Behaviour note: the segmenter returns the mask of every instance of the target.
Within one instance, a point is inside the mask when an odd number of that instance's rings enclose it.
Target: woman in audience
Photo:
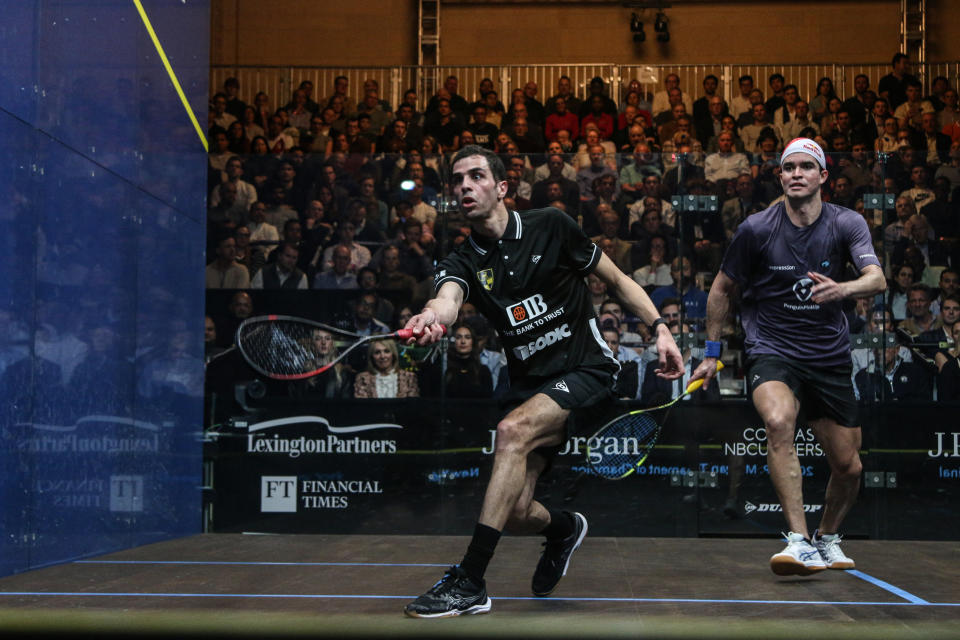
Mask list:
[[[448,357],[446,376],[446,393],[448,397],[457,398],[487,398],[493,395],[493,383],[490,370],[482,364],[478,356],[479,352],[479,343],[472,328],[466,324],[459,323],[453,327],[450,351]]]
[[[827,111],[821,119],[820,124],[821,133],[825,138],[829,138],[836,126],[836,115],[842,108],[842,102],[839,98],[835,97],[827,100]]]
[[[250,142],[246,135],[244,124],[238,121],[234,121],[228,128],[227,132],[228,142],[228,148],[230,152],[236,155],[247,155],[249,152],[249,146]]]
[[[810,101],[809,106],[811,116],[815,122],[819,124],[828,112],[828,106],[831,99],[838,99],[834,89],[832,79],[828,77],[824,77],[819,80],[816,92],[816,96]]]
[[[915,280],[915,273],[913,268],[908,265],[900,265],[894,269],[894,278],[888,282],[887,301],[887,307],[891,312],[894,322],[898,323],[907,317],[907,292],[910,286]]]
[[[472,329],[464,323],[456,323],[452,329],[446,365],[446,371],[442,372],[442,364],[439,360],[426,368],[424,372],[425,379],[424,384],[431,396],[439,396],[443,388],[446,397],[455,398],[490,398],[493,393],[493,384],[491,372],[479,359],[479,344]]]
[[[300,396],[321,397],[325,399],[347,399],[353,397],[354,381],[354,376],[344,363],[340,362],[321,374],[291,384],[291,395]],[[339,354],[335,344],[334,335],[329,331],[317,328],[312,331],[310,347],[316,355],[316,366],[323,366],[334,360]]]
[[[425,168],[429,167],[440,174],[441,170],[442,159],[440,146],[436,139],[430,135],[425,135],[421,143],[420,152],[421,161]]]
[[[396,341],[392,340],[374,340],[369,345],[367,370],[358,374],[354,384],[354,397],[359,398],[395,398],[420,397],[419,388],[416,376],[413,372],[398,369],[399,356]]]

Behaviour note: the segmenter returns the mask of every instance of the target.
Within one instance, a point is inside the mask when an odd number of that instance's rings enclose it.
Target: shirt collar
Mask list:
[[[519,213],[515,211],[508,212],[508,222],[504,232],[499,240],[518,240],[522,238],[523,227]],[[469,242],[472,248],[480,255],[486,255],[488,251],[492,248],[496,240],[470,234],[469,238]]]

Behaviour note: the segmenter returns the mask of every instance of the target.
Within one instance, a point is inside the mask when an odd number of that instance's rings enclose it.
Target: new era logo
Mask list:
[[[540,255],[533,255],[531,258],[532,263],[537,264],[540,260],[542,256]]]
[[[554,389],[569,393],[569,390],[565,382],[566,381],[560,380],[562,381],[559,381],[555,384]]]

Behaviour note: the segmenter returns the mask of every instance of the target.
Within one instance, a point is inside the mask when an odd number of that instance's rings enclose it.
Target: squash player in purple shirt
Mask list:
[[[739,297],[747,357],[747,380],[751,399],[767,430],[769,471],[789,528],[786,549],[770,558],[771,568],[777,575],[808,575],[824,569],[853,569],[855,563],[840,550],[838,528],[857,497],[861,467],[858,451],[862,439],[852,385],[849,331],[841,306],[843,298],[869,296],[885,290],[885,280],[864,219],[854,211],[821,201],[820,188],[828,179],[824,151],[812,140],[798,137],[787,145],[781,159],[781,179],[785,200],[747,218],[738,228],[707,297],[706,356],[690,378],[704,378],[704,388],[716,374],[716,360],[721,354],[720,334],[734,299]],[[801,407],[827,457],[831,470],[821,522],[813,537],[809,537],[803,507],[801,470],[794,442],[797,418]],[[838,282],[848,261],[861,273],[856,280]]]

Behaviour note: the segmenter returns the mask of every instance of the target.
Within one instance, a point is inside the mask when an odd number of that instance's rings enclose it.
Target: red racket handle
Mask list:
[[[415,334],[413,330],[404,328],[406,329],[401,329],[395,332],[395,335],[398,339],[405,340],[416,337],[419,337],[422,333]],[[447,330],[446,325],[440,325],[443,334],[446,334]]]

